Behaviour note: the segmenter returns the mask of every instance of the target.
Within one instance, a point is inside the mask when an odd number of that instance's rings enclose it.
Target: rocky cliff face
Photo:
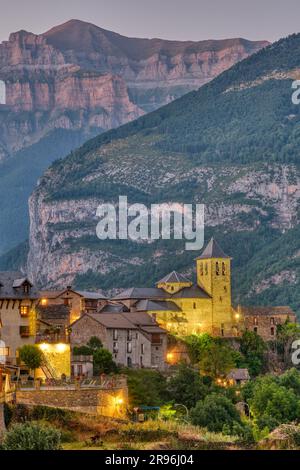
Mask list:
[[[159,190],[167,194],[180,183],[187,186],[192,179],[195,187],[194,200],[206,204],[205,213],[205,222],[206,230],[225,227],[227,232],[240,232],[255,231],[267,220],[271,227],[284,231],[296,226],[299,222],[298,203],[300,196],[300,171],[295,166],[277,165],[264,166],[260,168],[231,166],[225,170],[212,167],[199,168],[183,172],[173,158],[168,158],[164,165],[151,161],[151,170],[148,163],[137,157],[135,161],[134,188],[137,192],[146,191],[150,198]],[[168,250],[163,247],[159,249],[158,260],[155,254],[157,250],[157,243],[151,242],[146,251],[142,245],[136,249],[136,254],[132,255],[132,250],[118,250],[118,241],[102,243],[96,237],[96,225],[99,220],[96,216],[96,209],[103,199],[94,197],[54,197],[48,201],[49,194],[42,184],[30,199],[30,252],[28,262],[28,271],[31,277],[37,284],[58,287],[74,282],[76,275],[91,271],[99,274],[108,275],[116,270],[120,271],[135,270],[137,266],[147,268],[149,261],[149,249],[152,262],[157,263],[168,254]],[[119,187],[126,187],[128,180],[132,179],[131,168],[127,166],[123,157],[116,168],[113,161],[107,159],[101,166],[101,171],[92,175],[96,180],[109,181]],[[170,256],[174,259],[174,253],[182,257],[182,247],[178,241],[175,250]],[[51,179],[53,175],[50,169],[45,177]],[[106,153],[107,149],[103,148],[101,154]],[[203,187],[208,187],[203,196]],[[148,183],[145,187],[145,178]]]
[[[73,130],[82,129],[96,129],[100,132],[120,125],[137,118],[147,111],[153,110],[191,90],[197,88],[241,59],[267,45],[264,41],[252,42],[240,39],[224,41],[204,41],[197,43],[127,38],[80,21],[73,20],[42,35],[37,35],[23,31],[11,34],[9,40],[0,44],[0,79],[6,84],[6,106],[0,106],[0,161],[25,146],[32,144],[53,129],[60,128]]]

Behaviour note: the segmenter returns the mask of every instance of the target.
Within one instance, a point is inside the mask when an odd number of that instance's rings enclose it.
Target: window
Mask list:
[[[227,286],[224,286],[224,292],[227,293]]]
[[[130,367],[128,368],[132,367],[132,361],[131,357],[127,357],[127,367]]]
[[[196,302],[194,302],[193,305],[193,309],[196,309],[197,307]]]
[[[253,330],[256,334],[258,332],[258,328],[256,327],[255,326]]]
[[[132,331],[131,330],[127,330],[127,341],[131,341],[132,339]]]
[[[1,357],[5,356],[9,356],[9,347],[0,347],[0,357],[3,356]]]
[[[222,262],[222,275],[225,276],[226,274],[226,266],[224,262]]]
[[[203,262],[201,262],[199,268],[200,277],[201,275],[202,277],[204,272],[203,267]]]
[[[29,307],[27,306],[20,306],[20,315],[23,317],[28,317],[29,313]]]
[[[258,325],[258,320],[256,316],[254,319],[254,325]]]
[[[275,320],[274,317],[271,317],[270,320],[271,325],[274,325],[275,324]]]
[[[221,326],[221,335],[223,338],[224,334],[224,323],[222,323]]]
[[[113,331],[113,340],[116,340],[114,341],[118,340],[118,331],[119,330],[115,329]]]
[[[144,354],[145,350],[143,342],[141,345],[141,354]]]
[[[77,365],[77,375],[82,376],[83,374],[83,366],[81,365]]]
[[[64,305],[69,306],[70,306],[70,299],[65,298],[64,301]]]
[[[30,290],[30,285],[27,283],[26,282],[23,286],[23,290],[24,294],[29,294]]]
[[[127,353],[132,353],[132,342],[128,342],[127,345]]]
[[[118,343],[117,342],[113,342],[113,353],[116,353],[117,355],[118,351]]]
[[[20,331],[20,336],[23,337],[29,337],[30,335],[30,331],[29,326],[20,326],[19,333]]]
[[[275,335],[275,331],[274,327],[271,327],[271,336],[274,336]]]
[[[216,262],[216,275],[219,276],[220,272],[219,264],[220,263]]]

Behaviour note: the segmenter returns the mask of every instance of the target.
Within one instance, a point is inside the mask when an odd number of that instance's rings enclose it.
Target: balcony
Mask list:
[[[37,344],[42,343],[54,344],[59,343],[64,343],[68,344],[70,342],[69,340],[69,336],[65,333],[48,333],[45,332],[41,333],[37,333],[36,336],[36,341],[35,341]]]

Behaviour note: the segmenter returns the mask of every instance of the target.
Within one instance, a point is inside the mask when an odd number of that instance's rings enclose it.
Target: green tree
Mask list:
[[[160,406],[171,401],[172,397],[168,390],[166,377],[157,371],[142,369],[126,369],[125,372],[127,375],[127,380],[129,391],[129,398],[131,407],[142,406],[140,405],[153,406]]]
[[[114,361],[113,360],[112,354],[107,350],[103,348],[99,348],[94,351],[93,355],[93,359],[94,375],[98,375],[101,373],[114,373],[118,371],[118,369]]]
[[[219,342],[214,342],[210,344],[202,351],[199,363],[201,372],[202,372],[214,379],[227,374],[231,369],[235,367],[234,356],[231,349],[226,345]]]
[[[212,336],[207,333],[202,333],[204,334],[194,334],[189,336],[185,338],[185,341],[187,345],[190,359],[194,364],[199,362],[201,355],[205,349],[210,346],[213,342],[214,340]]]
[[[241,338],[240,347],[240,351],[244,357],[251,376],[255,376],[259,374],[262,370],[264,365],[264,356],[267,349],[267,345],[263,340],[257,333],[250,331],[244,331],[244,332]]]
[[[91,337],[87,344],[87,345],[90,349],[95,351],[95,350],[103,348],[103,346],[102,342],[98,337],[94,336],[92,337]]]
[[[25,364],[29,369],[34,370],[34,375],[37,368],[41,367],[41,366],[43,362],[43,355],[41,350],[35,345],[23,345],[19,350],[19,356],[20,358]]]
[[[59,450],[61,447],[61,433],[53,427],[32,423],[26,423],[22,424],[15,424],[5,435],[2,447],[5,450]]]
[[[194,408],[193,407],[190,414],[191,418],[191,422],[195,425],[205,427],[212,432],[222,432],[223,428],[226,427],[227,431],[232,431],[236,425],[241,425],[241,419],[237,410],[230,400],[224,396],[214,393],[213,393],[205,397],[205,399],[198,402]]]
[[[183,404],[189,408],[194,407],[197,402],[205,397],[209,390],[209,386],[204,384],[204,379],[200,376],[199,372],[183,364],[179,368],[175,376],[173,376],[169,382],[168,387],[173,400],[177,403]]]
[[[287,423],[296,420],[300,418],[300,403],[299,398],[292,389],[284,387],[277,378],[272,376],[266,376],[256,380],[254,384],[249,402],[252,414],[256,420],[258,425],[261,429],[268,424],[269,429],[272,429],[282,423]]]

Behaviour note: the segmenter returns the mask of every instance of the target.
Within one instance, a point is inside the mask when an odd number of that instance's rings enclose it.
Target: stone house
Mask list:
[[[101,292],[97,292],[77,291],[72,289],[70,285],[66,289],[59,291],[44,290],[39,293],[41,306],[58,305],[64,304],[70,308],[70,323],[72,323],[80,317],[82,313],[94,313],[106,303],[106,298]]]
[[[287,306],[269,307],[255,307],[257,306],[246,307],[242,306],[237,310],[243,319],[244,319],[245,329],[249,331],[254,331],[266,341],[274,340],[276,338],[277,326],[283,324],[287,321],[294,323],[296,323],[297,319],[295,314],[291,308]]]
[[[119,313],[107,313],[85,314],[71,325],[71,331],[70,335],[71,347],[85,345],[93,335],[97,337],[101,340],[104,347],[111,352],[114,360],[117,364],[128,367],[144,368],[152,368],[163,369],[165,366],[165,361],[167,345],[166,331],[159,327],[159,325],[147,314],[138,314],[137,316],[129,312],[121,312]]]
[[[1,320],[0,331],[0,337],[5,342],[8,352],[7,362],[11,364],[16,364],[17,360],[17,349],[26,344],[34,344],[36,333],[36,306],[38,302],[39,294],[30,281],[21,272],[0,272],[0,316]]]
[[[250,377],[249,372],[247,368],[235,368],[237,369],[232,369],[229,373],[226,378],[229,384],[229,385],[234,386],[245,385],[250,379]]]

